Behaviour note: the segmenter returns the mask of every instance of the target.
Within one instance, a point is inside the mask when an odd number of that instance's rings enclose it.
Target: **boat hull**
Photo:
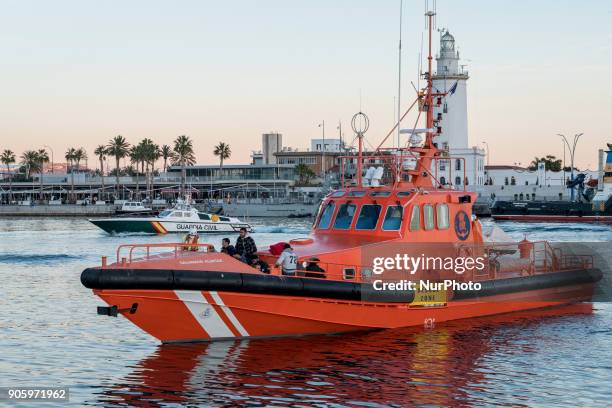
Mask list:
[[[330,334],[356,331],[419,326],[429,327],[447,321],[480,317],[557,306],[591,300],[593,288],[592,282],[498,295],[485,298],[454,301],[438,307],[413,307],[409,304],[392,304],[276,295],[194,290],[95,290],[94,292],[109,305],[116,306],[125,317],[146,332],[163,342],[184,342],[225,340],[230,339]],[[135,313],[129,312],[136,305]]]
[[[137,219],[132,218],[130,219],[112,219],[90,220],[90,222],[110,234],[123,233],[140,233],[155,234],[178,233],[186,233],[193,229],[201,233],[237,233],[243,227],[250,231],[253,229],[249,224],[243,223],[221,222],[202,222],[168,221],[162,221],[158,219],[147,218]]]

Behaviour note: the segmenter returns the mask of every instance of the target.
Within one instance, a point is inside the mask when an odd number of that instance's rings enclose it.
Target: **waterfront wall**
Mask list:
[[[64,205],[36,205],[30,206],[4,205],[0,206],[0,216],[105,216],[114,214],[116,208],[112,205],[74,205],[66,204]]]

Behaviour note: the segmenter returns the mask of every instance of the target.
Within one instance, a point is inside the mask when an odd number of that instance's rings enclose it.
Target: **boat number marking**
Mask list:
[[[429,318],[425,318],[424,321],[424,328],[429,329],[433,329],[435,326],[435,318],[431,317]]]

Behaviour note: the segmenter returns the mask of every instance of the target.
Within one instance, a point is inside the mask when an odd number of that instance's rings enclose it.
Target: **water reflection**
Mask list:
[[[249,341],[159,346],[155,352],[137,364],[132,373],[121,381],[97,394],[92,404],[152,407],[172,405],[265,406],[314,405],[411,406],[415,405],[466,406],[504,402],[503,393],[487,393],[488,383],[506,375],[497,365],[509,363],[518,365],[536,351],[529,340],[543,326],[560,323],[572,316],[592,314],[592,305],[583,304],[554,309],[458,322],[431,330],[413,329],[389,330],[347,335],[255,340]],[[531,374],[527,365],[520,374],[527,376]],[[528,406],[513,399],[512,406]]]

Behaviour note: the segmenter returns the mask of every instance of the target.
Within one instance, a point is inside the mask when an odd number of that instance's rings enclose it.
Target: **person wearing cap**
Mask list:
[[[307,272],[304,277],[326,278],[325,277],[325,270],[321,268],[317,263],[321,261],[318,258],[314,257],[307,259],[307,264],[305,269]],[[309,272],[313,272],[311,273],[307,273]]]
[[[195,228],[191,228],[189,232],[185,237],[183,242],[187,245],[183,246],[183,251],[197,251],[198,249],[199,234]]]
[[[274,265],[282,267],[282,274],[289,276],[295,276],[296,271],[297,267],[297,257],[292,248],[290,244],[285,243],[283,251]]]

